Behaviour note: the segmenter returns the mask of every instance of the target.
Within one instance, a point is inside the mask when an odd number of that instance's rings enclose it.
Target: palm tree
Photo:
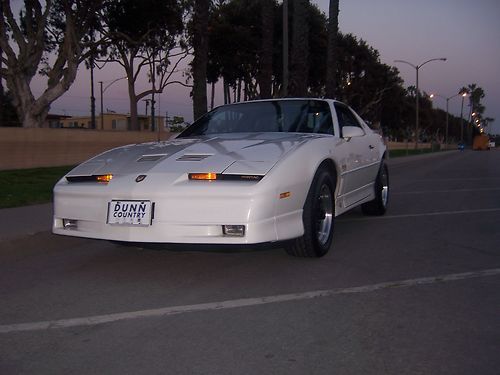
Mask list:
[[[307,14],[309,7],[309,0],[293,0],[291,3],[293,7],[292,13],[293,11],[292,45],[290,71],[289,94],[296,97],[307,96],[308,88],[308,53],[309,49],[308,36],[308,19]]]
[[[194,31],[193,39],[194,57],[192,64],[193,82],[193,105],[194,119],[197,119],[207,112],[207,78],[208,46],[208,24],[210,0],[196,0],[193,19]]]
[[[274,0],[261,0],[261,13],[262,37],[259,64],[260,66],[258,79],[260,90],[260,97],[263,99],[271,97],[272,80],[273,70],[273,53],[274,17],[273,13],[274,7]]]
[[[326,98],[334,98],[336,89],[336,81],[337,53],[336,48],[337,44],[338,26],[339,0],[330,0],[329,8],[328,31],[327,61],[326,88]]]

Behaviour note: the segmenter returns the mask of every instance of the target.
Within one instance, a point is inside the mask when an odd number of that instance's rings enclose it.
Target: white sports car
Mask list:
[[[318,257],[327,253],[332,243],[335,217],[359,205],[365,214],[380,215],[385,214],[389,195],[388,169],[385,163],[386,148],[380,135],[373,132],[353,110],[338,101],[308,98],[252,101],[221,106],[208,113],[190,126],[174,140],[124,146],[105,152],[77,166],[57,183],[54,189],[54,209],[53,232],[57,234],[136,243],[225,244],[239,245],[281,242],[288,253],[295,256]]]

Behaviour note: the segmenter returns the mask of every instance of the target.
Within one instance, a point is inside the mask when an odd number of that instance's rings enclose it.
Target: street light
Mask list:
[[[404,60],[394,60],[395,63],[404,63],[409,65],[413,67],[416,71],[416,111],[415,142],[415,149],[418,149],[418,145],[419,123],[419,69],[426,64],[432,61],[445,61],[448,59],[446,58],[434,58],[426,61],[420,64],[416,65]]]
[[[446,101],[446,124],[445,139],[446,149],[448,148],[448,144],[449,118],[449,101],[454,98],[460,95],[464,96],[462,95],[464,94],[460,92],[450,97],[446,97],[442,95],[438,94],[431,94],[430,97],[431,99],[435,97],[440,97],[445,99]]]
[[[111,82],[110,81],[99,81],[100,87],[100,97],[101,117],[101,130],[104,130],[104,122],[103,103],[103,95],[106,90],[115,83],[119,81],[124,79],[128,79],[127,75],[126,77],[122,77],[112,80]],[[105,82],[110,82],[107,86],[103,88],[103,83]]]

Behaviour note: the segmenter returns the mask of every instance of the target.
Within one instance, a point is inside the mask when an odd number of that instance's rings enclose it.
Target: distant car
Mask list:
[[[494,140],[489,140],[489,148],[492,149],[490,148],[495,148],[496,146],[496,144]]]
[[[198,120],[172,141],[131,145],[112,149],[79,165],[58,182],[54,189],[54,211],[53,230],[55,234],[137,243],[227,244],[236,245],[281,242],[290,255],[305,257],[320,257],[327,253],[332,243],[335,217],[360,205],[365,214],[380,215],[385,214],[389,198],[389,176],[386,161],[386,147],[380,135],[374,133],[352,109],[338,101],[310,98],[266,100],[240,103],[218,107]]]

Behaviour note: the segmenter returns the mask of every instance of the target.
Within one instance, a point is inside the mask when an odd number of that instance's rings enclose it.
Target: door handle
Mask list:
[[[369,149],[372,150],[375,148],[373,145],[369,145]]]

